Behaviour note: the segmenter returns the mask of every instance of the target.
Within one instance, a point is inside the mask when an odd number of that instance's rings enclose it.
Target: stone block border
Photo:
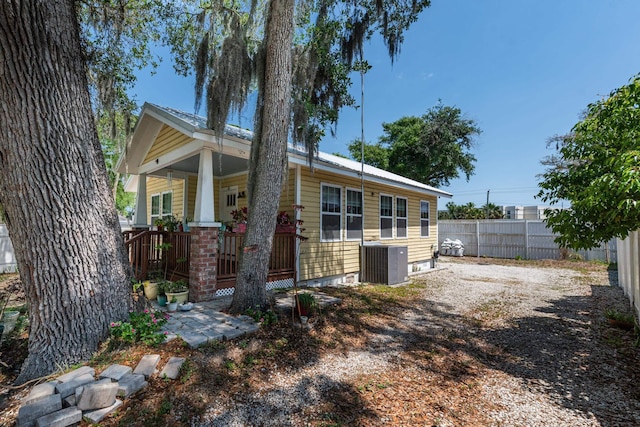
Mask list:
[[[118,397],[125,399],[148,385],[146,379],[155,372],[160,359],[160,355],[145,355],[134,370],[127,366],[114,364],[109,366],[99,376],[100,380],[95,378],[95,370],[87,365],[58,377],[54,380],[35,386],[23,400],[17,416],[17,427],[55,426],[60,427],[75,425],[83,419],[90,423],[98,423],[124,403]],[[173,375],[166,378],[176,378],[184,359],[173,357],[165,366]]]

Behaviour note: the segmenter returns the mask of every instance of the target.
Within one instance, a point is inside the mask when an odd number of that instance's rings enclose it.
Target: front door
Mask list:
[[[233,218],[231,214],[232,211],[237,209],[237,197],[238,189],[237,185],[232,187],[227,187],[221,190],[220,197],[220,202],[219,217],[223,223],[232,221]]]

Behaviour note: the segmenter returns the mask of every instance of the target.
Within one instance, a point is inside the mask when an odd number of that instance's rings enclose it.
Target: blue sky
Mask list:
[[[444,104],[459,107],[466,118],[473,119],[484,132],[477,138],[473,151],[477,158],[475,174],[469,180],[457,179],[443,189],[454,194],[453,202],[484,204],[489,190],[492,204],[542,204],[533,197],[537,192],[537,175],[543,171],[540,160],[551,152],[545,148],[548,137],[569,132],[587,105],[623,85],[640,70],[640,0],[434,0],[407,34],[398,59],[392,64],[380,39],[376,38],[365,46],[365,56],[373,67],[365,77],[365,140],[375,142],[382,133],[382,123],[394,121],[404,116],[420,116],[441,99]],[[154,76],[142,72],[133,92],[140,103],[145,101],[193,112],[194,97],[193,79],[177,77],[173,71],[168,57]],[[359,110],[347,109],[341,113],[336,137],[326,136],[320,146],[321,151],[347,153],[347,144],[361,135]],[[355,75],[352,91],[360,103],[360,78]],[[251,118],[241,117],[241,126],[251,127]]]

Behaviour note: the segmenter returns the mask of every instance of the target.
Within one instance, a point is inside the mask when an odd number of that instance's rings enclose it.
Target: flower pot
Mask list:
[[[11,333],[14,329],[16,325],[18,317],[19,317],[20,313],[19,311],[5,311],[5,312],[1,320],[4,325],[4,330],[2,333],[3,335],[7,335]]]
[[[186,291],[173,293],[171,292],[166,292],[167,301],[170,301],[175,297],[178,303],[184,303],[188,301],[188,295],[189,291],[188,290]]]
[[[146,281],[142,283],[144,288],[144,293],[147,299],[152,300],[157,298],[158,294],[158,283],[156,282]]]
[[[178,304],[177,302],[171,302],[167,303],[167,310],[170,312],[174,312],[177,310]]]
[[[300,305],[299,308],[299,313],[301,317],[308,317],[309,316],[311,311],[309,307],[302,305]],[[298,313],[298,309],[296,306],[296,313]]]
[[[308,294],[302,293],[303,294],[298,294],[294,300],[294,305],[295,313],[300,316],[304,316],[309,317],[313,312],[316,307],[316,303],[314,298]]]
[[[247,224],[245,223],[240,223],[235,226],[234,227],[234,232],[239,233],[245,233],[246,231]]]
[[[167,302],[167,296],[163,294],[161,294],[157,296],[157,301],[159,305],[159,306],[163,307],[166,306]]]
[[[277,223],[275,232],[278,233],[294,233],[296,230],[296,226],[293,224],[278,224]]]

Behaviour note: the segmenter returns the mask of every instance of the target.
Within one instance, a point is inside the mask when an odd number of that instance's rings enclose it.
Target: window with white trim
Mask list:
[[[166,217],[172,215],[172,192],[168,191],[160,194],[155,194],[151,196],[151,224],[153,225],[156,219]]]
[[[321,216],[320,220],[321,236],[321,241],[337,241],[341,240],[341,187],[322,184],[321,187]]]
[[[347,240],[360,240],[362,236],[362,192],[357,190],[347,189],[346,192],[346,236]]]
[[[396,238],[407,238],[407,207],[408,203],[407,198],[401,197],[396,197]]]
[[[429,226],[430,228],[430,203],[427,201],[420,201],[420,221],[421,237],[428,237],[430,234]]]
[[[151,196],[151,224],[153,225],[156,219],[157,219],[161,217],[161,213],[160,206],[161,196],[160,194],[156,194]]]
[[[163,217],[172,215],[172,192],[171,191],[162,193],[162,215]]]
[[[380,194],[380,239],[389,239],[393,238],[393,197],[391,196]]]

